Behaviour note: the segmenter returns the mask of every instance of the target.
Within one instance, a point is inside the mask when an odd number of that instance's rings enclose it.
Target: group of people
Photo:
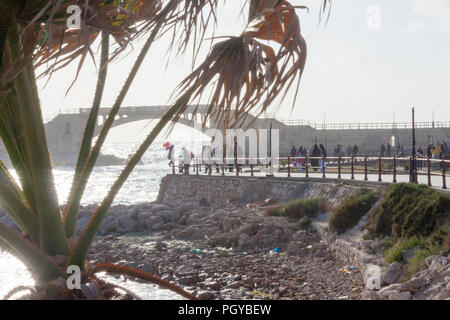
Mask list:
[[[325,148],[322,143],[319,146],[315,144],[308,149],[308,150],[304,147],[300,145],[297,149],[294,145],[291,150],[291,156],[294,160],[293,161],[293,166],[297,168],[302,173],[306,165],[305,160],[306,155],[311,158],[310,162],[313,169],[316,172],[318,168],[322,172],[325,167],[325,161],[322,159],[328,156]]]
[[[420,145],[418,148],[416,152],[417,159],[418,158],[441,159],[443,159],[445,156],[450,155],[450,141],[442,141],[442,143],[429,144],[426,150],[426,152]],[[417,161],[417,167],[419,170],[423,168],[423,161]],[[438,163],[433,164],[436,168],[440,168],[442,164]]]
[[[346,156],[350,157],[354,157],[358,156],[359,152],[359,148],[355,143],[353,146],[349,145],[344,151],[344,146],[340,144],[336,144],[338,145],[333,149],[333,156],[335,157],[348,155]]]
[[[384,144],[381,145],[380,150],[380,157],[390,157],[394,155],[401,157],[406,156],[406,154],[405,150],[403,146],[399,144],[397,144],[395,152],[393,152],[391,144],[388,142],[386,145]]]
[[[180,173],[182,172],[187,173],[189,172],[190,164],[195,155],[185,147],[183,145],[182,149],[182,153],[179,157],[179,169]],[[163,145],[168,153],[167,158],[169,161],[169,166],[173,166],[174,164],[174,152],[175,146],[173,145],[168,142]]]

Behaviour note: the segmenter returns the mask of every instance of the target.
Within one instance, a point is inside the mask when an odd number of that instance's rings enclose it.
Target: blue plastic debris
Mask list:
[[[281,250],[278,248],[277,248],[273,249],[274,254],[275,253],[277,253]]]

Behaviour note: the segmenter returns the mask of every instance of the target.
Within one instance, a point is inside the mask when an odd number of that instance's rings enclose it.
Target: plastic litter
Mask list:
[[[202,250],[195,249],[191,249],[190,252],[190,253],[194,253],[199,255],[203,253]]]
[[[280,252],[280,249],[279,248],[275,248],[275,250],[274,248],[272,252],[276,253]]]

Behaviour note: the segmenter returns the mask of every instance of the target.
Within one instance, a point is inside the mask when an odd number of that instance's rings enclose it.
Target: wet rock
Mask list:
[[[395,262],[390,265],[389,266],[386,271],[382,278],[384,284],[392,284],[398,281],[403,271],[403,265],[397,262]]]
[[[149,273],[153,273],[155,272],[154,269],[153,264],[149,263],[145,263],[142,267],[142,271]]]

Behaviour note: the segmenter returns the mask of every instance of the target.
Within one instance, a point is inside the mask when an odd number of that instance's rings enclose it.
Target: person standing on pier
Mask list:
[[[325,157],[326,159],[327,155],[324,145],[323,147],[323,144],[320,144],[319,148],[320,150],[320,155],[321,159],[319,159],[320,172],[323,172],[324,169],[326,164]]]
[[[355,143],[352,150],[352,155],[353,157],[357,157],[359,152],[359,149],[357,145]]]
[[[314,159],[311,159],[311,165],[315,172],[316,171],[319,166],[319,159],[321,155],[321,153],[319,148],[316,143],[313,147],[311,154],[311,157]]]
[[[388,141],[386,151],[386,155],[387,157],[391,157],[391,145]]]
[[[382,144],[380,150],[380,157],[384,157],[386,148],[384,144]]]
[[[192,159],[191,156],[191,152],[188,151],[186,147],[183,146],[182,149],[183,160],[184,166],[184,173],[189,173],[190,164]]]
[[[416,155],[418,159],[420,159],[424,158],[424,152],[421,146],[420,145],[416,152]],[[418,170],[422,170],[423,166],[423,161],[419,160],[417,162],[417,168]]]

